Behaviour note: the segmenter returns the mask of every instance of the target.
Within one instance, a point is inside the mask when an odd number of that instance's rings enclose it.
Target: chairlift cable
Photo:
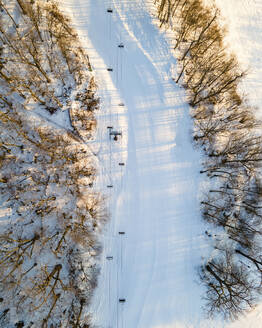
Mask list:
[[[120,76],[119,80],[120,78],[120,82],[122,85],[122,53],[121,48],[119,48],[120,52]],[[120,44],[122,44],[122,28],[120,31]]]
[[[117,280],[116,278],[117,287],[116,285],[117,295],[117,300],[119,300],[119,275],[118,271],[119,267],[119,261],[117,256],[117,260],[116,263],[117,263],[116,267],[117,277],[116,276]],[[119,328],[119,302],[117,302],[117,328]]]
[[[111,309],[111,269],[109,264],[108,269],[108,282],[109,280],[108,287],[108,303],[109,315],[110,317]],[[109,319],[110,321],[110,318]]]
[[[123,59],[123,54],[122,56],[123,49],[121,48],[119,48],[120,52],[120,80],[121,82],[120,83],[122,84],[122,73]],[[122,45],[122,42],[121,43]]]
[[[119,77],[118,79],[119,75],[119,57],[118,50],[117,48],[116,54],[117,60],[117,61],[116,65],[117,63],[116,67],[117,65],[116,70],[116,84],[118,88],[119,86],[118,81],[119,83]]]
[[[112,13],[110,13],[109,17],[110,15],[109,22],[109,39],[111,42],[111,32],[112,18]]]
[[[120,262],[121,273],[122,275],[123,261],[123,239],[121,236],[121,241],[120,250],[121,254],[120,257],[121,255]]]

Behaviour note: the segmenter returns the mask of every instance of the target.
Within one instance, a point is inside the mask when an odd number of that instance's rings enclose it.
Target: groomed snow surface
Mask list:
[[[234,328],[262,328],[262,311],[255,310],[240,321],[230,324],[205,319],[202,308],[203,304],[201,297],[204,292],[197,279],[196,268],[210,251],[205,233],[206,228],[201,220],[199,210],[200,197],[205,185],[199,173],[201,166],[200,153],[192,147],[191,136],[192,122],[189,115],[189,108],[186,103],[184,91],[173,82],[172,73],[177,67],[172,55],[167,34],[159,31],[151,15],[153,3],[144,0],[63,0],[62,8],[70,15],[93,65],[101,101],[101,111],[98,117],[99,126],[97,141],[93,146],[99,157],[101,174],[98,184],[108,198],[111,219],[102,237],[104,247],[99,284],[94,296],[91,308],[94,324],[102,328]],[[116,142],[109,138],[110,126],[115,131],[123,133]],[[119,303],[120,298],[126,299],[124,303]],[[108,7],[112,9],[113,13],[107,12]],[[118,47],[122,41],[124,47]],[[110,73],[107,68],[114,69]],[[114,259],[107,259],[108,255]]]

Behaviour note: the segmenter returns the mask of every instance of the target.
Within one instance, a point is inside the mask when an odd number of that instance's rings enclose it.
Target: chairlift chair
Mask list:
[[[107,11],[109,13],[113,13],[113,9],[112,8],[108,8]]]
[[[120,303],[124,303],[126,300],[124,298],[120,298],[119,301]]]
[[[117,46],[120,48],[124,48],[124,44],[122,42]]]
[[[113,136],[122,136],[122,132],[117,131],[113,130],[114,131],[110,131],[110,135]]]
[[[113,140],[116,141],[118,140],[118,136],[122,136],[122,132],[117,131],[112,131],[111,129],[109,134],[111,139],[111,136],[114,136]]]

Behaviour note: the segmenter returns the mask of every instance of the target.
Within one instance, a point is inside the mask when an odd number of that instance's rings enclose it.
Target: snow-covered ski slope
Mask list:
[[[204,319],[201,296],[204,291],[197,281],[196,267],[201,263],[201,256],[209,252],[205,228],[200,220],[199,207],[200,191],[204,186],[199,173],[201,166],[200,154],[193,148],[190,136],[191,122],[184,92],[172,81],[172,73],[177,67],[172,55],[167,34],[159,31],[150,14],[152,3],[142,0],[63,0],[63,8],[70,15],[93,65],[101,101],[101,111],[98,117],[99,127],[94,151],[98,152],[101,173],[98,185],[108,197],[111,218],[102,238],[104,247],[101,273],[91,308],[94,323],[101,328],[209,328],[232,327],[230,325]],[[233,324],[232,328],[258,328],[261,317],[256,312],[251,314],[254,318]],[[109,137],[110,127],[123,135],[116,141]],[[108,7],[112,9],[113,13],[107,12]],[[125,48],[118,48],[121,42]],[[126,300],[119,304],[119,298]],[[112,73],[106,70],[112,68]]]

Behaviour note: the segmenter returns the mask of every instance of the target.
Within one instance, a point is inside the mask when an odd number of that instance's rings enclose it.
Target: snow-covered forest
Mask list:
[[[107,217],[102,195],[93,187],[97,172],[97,161],[88,144],[93,137],[96,126],[95,112],[98,110],[99,100],[96,96],[96,86],[88,56],[83,50],[68,18],[63,15],[55,1],[1,1],[0,40],[1,51],[0,66],[0,124],[1,128],[0,155],[1,174],[0,179],[1,206],[0,235],[0,327],[58,327],[62,326],[87,327],[88,321],[87,307],[96,284],[98,272],[97,259],[101,248],[96,236]]]
[[[250,44],[250,62],[245,61],[247,54],[238,54],[234,39],[239,38],[234,23],[241,20],[239,8],[227,23],[229,6],[245,7],[243,2],[249,1],[252,29],[257,27],[251,18],[258,4],[251,0],[229,1],[219,0],[62,0],[0,0],[0,200],[0,327],[145,328],[258,328],[261,322],[262,266],[262,183],[261,179],[262,141],[258,89],[256,93],[249,88],[250,74],[255,75],[257,55]],[[242,30],[251,30],[243,24]]]

